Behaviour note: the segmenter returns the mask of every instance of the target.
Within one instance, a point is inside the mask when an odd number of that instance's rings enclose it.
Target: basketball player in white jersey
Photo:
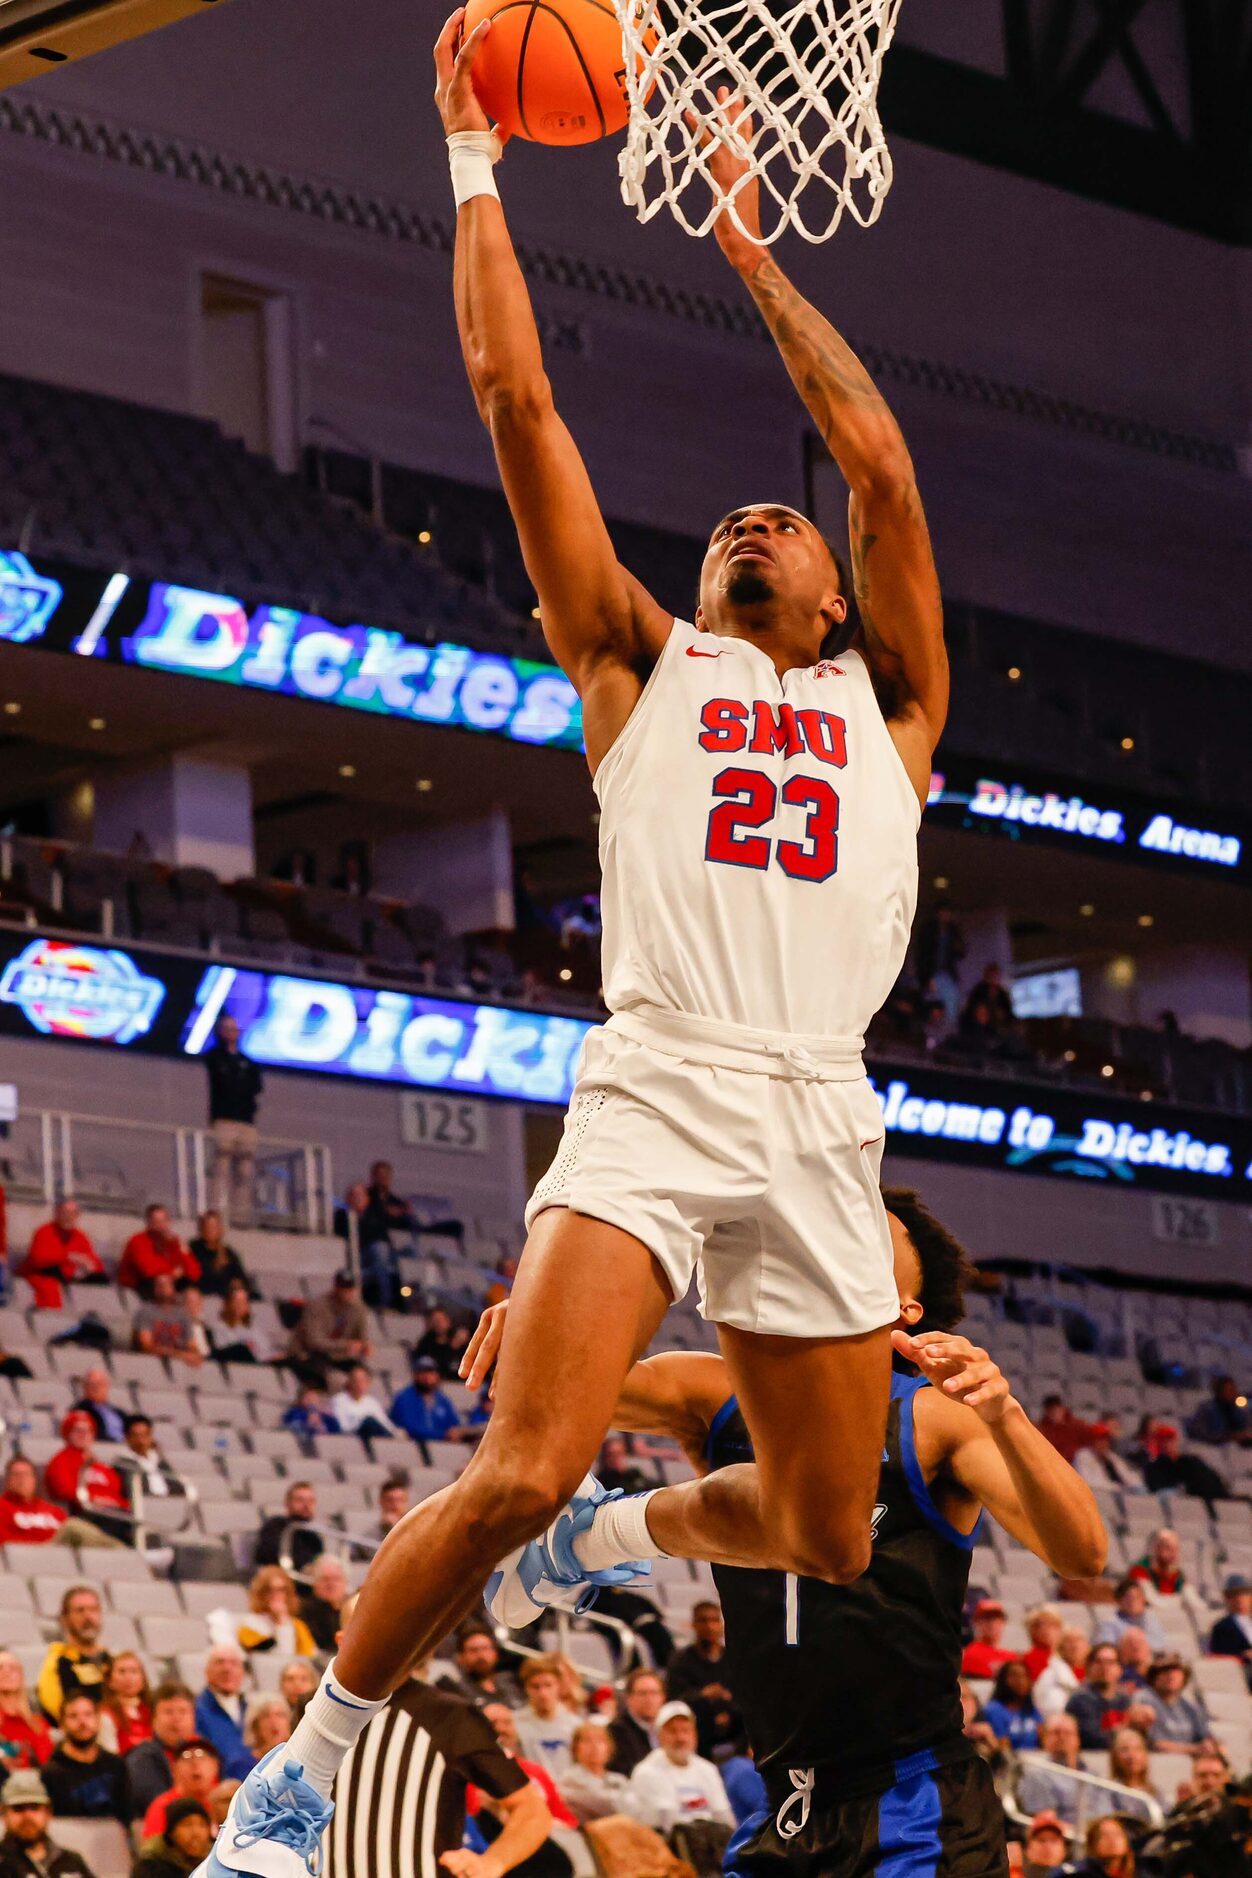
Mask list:
[[[757,1462],[686,1511],[683,1544],[702,1521],[699,1556],[847,1583],[865,1569],[888,1406],[896,1300],[890,1234],[879,1190],[883,1119],[861,1063],[862,1033],[901,970],[916,900],[916,833],[948,699],[939,589],[910,457],[896,422],[852,351],[788,282],[770,253],[722,220],[717,239],[762,312],[794,382],[851,487],[850,531],[862,632],[846,653],[821,656],[844,627],[848,603],[838,562],[813,524],[785,503],[748,503],[718,522],[708,543],[694,624],[676,620],[618,562],[580,455],[554,407],[531,307],[492,176],[496,146],[469,79],[486,24],[460,46],[461,12],[449,19],[436,49],[437,99],[449,137],[458,219],[453,282],[465,367],[492,441],[551,649],[583,699],[586,750],[601,808],[606,1026],[588,1038],[560,1152],[533,1196],[487,1435],[462,1478],[409,1513],[380,1549],[341,1647],[292,1739],[244,1783],[207,1871],[288,1878],[312,1855],[337,1765],[388,1694],[473,1605],[498,1559],[511,1556],[492,1608],[525,1616],[559,1594],[592,1543],[641,1559],[668,1549],[664,1527],[593,1533],[598,1488],[582,1482],[608,1426],[624,1377],[695,1272],[751,1435]],[[737,200],[749,227],[756,205],[748,189]]]

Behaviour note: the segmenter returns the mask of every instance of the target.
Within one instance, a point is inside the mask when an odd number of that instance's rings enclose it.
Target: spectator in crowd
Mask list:
[[[560,1664],[550,1655],[530,1659],[522,1664],[519,1674],[526,1702],[516,1716],[520,1751],[526,1758],[544,1767],[554,1778],[560,1776],[570,1764],[570,1745],[578,1718],[563,1702]]]
[[[134,1651],[122,1651],[114,1657],[105,1678],[101,1714],[101,1742],[106,1748],[124,1758],[132,1748],[152,1738],[152,1696],[143,1662]]]
[[[142,1840],[138,1857],[131,1870],[131,1878],[185,1878],[210,1856],[215,1830],[209,1810],[197,1799],[180,1797],[166,1808],[164,1832]]]
[[[730,1703],[733,1699],[727,1683],[724,1624],[720,1604],[713,1600],[702,1600],[693,1606],[691,1616],[693,1643],[674,1653],[666,1668],[666,1693],[669,1701],[692,1702],[699,1699]]]
[[[340,1614],[349,1591],[344,1564],[340,1558],[324,1552],[312,1565],[310,1592],[300,1601],[299,1612],[310,1632],[319,1651],[333,1654],[337,1635],[342,1626]]]
[[[283,1426],[304,1439],[312,1439],[324,1434],[338,1434],[342,1432],[339,1423],[326,1405],[324,1391],[310,1384],[300,1389],[296,1402],[286,1409],[282,1418]]]
[[[1148,1689],[1148,1677],[1154,1657],[1154,1651],[1144,1632],[1134,1627],[1124,1630],[1116,1645],[1122,1670],[1123,1685],[1129,1690],[1142,1691]]]
[[[211,1647],[205,1662],[205,1685],[195,1701],[194,1720],[197,1735],[211,1744],[217,1754],[222,1773],[231,1778],[245,1778],[255,1761],[245,1745],[244,1731],[248,1705],[243,1690],[246,1668],[243,1652],[236,1643],[224,1642]]]
[[[280,1694],[270,1694],[257,1697],[249,1705],[244,1732],[245,1745],[254,1762],[259,1760],[272,1749],[287,1741],[293,1725],[292,1710]]]
[[[398,1276],[386,1217],[371,1209],[369,1185],[361,1180],[348,1185],[342,1203],[336,1207],[333,1219],[333,1232],[343,1240],[348,1256],[358,1263],[364,1279],[364,1295],[371,1304],[393,1309],[398,1303]]]
[[[256,1116],[263,1085],[261,1070],[239,1048],[240,1028],[236,1018],[224,1013],[217,1022],[214,1043],[202,1058],[208,1076],[210,1130],[215,1144],[211,1191],[213,1208],[237,1224],[253,1217],[257,1131]]]
[[[1090,1751],[1104,1749],[1112,1732],[1123,1722],[1130,1697],[1122,1681],[1121,1665],[1116,1646],[1112,1643],[1102,1643],[1092,1648],[1088,1659],[1083,1687],[1068,1701],[1067,1708],[1078,1724],[1083,1750]]]
[[[239,1627],[236,1638],[246,1654],[271,1653],[281,1656],[316,1656],[317,1646],[305,1623],[298,1613],[296,1588],[292,1579],[281,1566],[264,1566],[254,1574],[249,1587],[249,1615]]]
[[[651,1668],[639,1667],[628,1673],[624,1686],[623,1709],[609,1725],[613,1746],[612,1769],[627,1776],[657,1746],[656,1719],[665,1701],[665,1690],[661,1676]]]
[[[307,1481],[295,1480],[286,1489],[283,1512],[269,1516],[261,1523],[252,1561],[258,1566],[284,1566],[304,1576],[324,1549],[324,1533],[314,1525],[318,1516],[316,1488]],[[282,1556],[282,1541],[288,1527],[296,1527],[290,1537],[290,1561]]]
[[[169,1807],[178,1799],[194,1799],[207,1809],[209,1797],[221,1776],[220,1756],[210,1742],[198,1736],[192,1736],[173,1750],[171,1757],[172,1784],[166,1791],[153,1799],[145,1811],[141,1831],[144,1839],[160,1835],[164,1831]]]
[[[125,1756],[127,1817],[132,1820],[141,1819],[151,1802],[169,1789],[172,1782],[174,1757],[183,1744],[195,1736],[194,1695],[185,1684],[172,1680],[157,1685],[152,1697],[152,1735],[139,1743]]]
[[[120,1538],[130,1538],[129,1505],[122,1479],[116,1470],[96,1458],[93,1451],[96,1434],[95,1423],[88,1411],[72,1410],[62,1419],[61,1434],[65,1445],[50,1458],[45,1469],[45,1487],[53,1500]],[[110,1519],[110,1513],[121,1515],[120,1519]]]
[[[119,1443],[124,1439],[126,1414],[111,1402],[111,1375],[103,1366],[93,1366],[83,1373],[79,1384],[82,1394],[73,1407],[90,1415],[93,1420],[97,1437],[104,1441]]]
[[[962,1015],[962,1025],[975,1005],[980,1003],[986,1007],[988,1024],[994,1037],[1013,1030],[1015,1020],[1010,994],[1004,986],[1000,966],[990,961],[985,967],[980,978],[968,994]]]
[[[969,1684],[962,1680],[959,1685],[963,1722],[962,1734],[972,1745],[978,1756],[986,1762],[997,1778],[1009,1767],[1009,1759],[989,1723],[982,1718],[980,1701]]]
[[[380,1438],[398,1437],[401,1431],[391,1420],[378,1396],[371,1391],[372,1372],[363,1361],[349,1368],[343,1387],[330,1399],[330,1408],[343,1434],[356,1434],[365,1442]]]
[[[1127,1575],[1121,1579],[1116,1588],[1116,1606],[1114,1612],[1100,1622],[1093,1633],[1092,1643],[1110,1642],[1117,1644],[1127,1629],[1142,1630],[1154,1651],[1165,1651],[1168,1646],[1168,1639],[1159,1618],[1149,1607],[1144,1584],[1138,1579]]]
[[[221,1301],[216,1320],[210,1327],[211,1353],[218,1362],[225,1364],[265,1364],[276,1360],[280,1355],[269,1335],[257,1326],[254,1320],[252,1299],[244,1282],[237,1279],[229,1284]]]
[[[959,967],[966,954],[964,933],[952,908],[941,901],[919,928],[916,944],[917,977],[920,984],[930,986],[942,1006],[949,1029],[957,1023],[959,1008]]]
[[[1246,1445],[1252,1442],[1252,1415],[1232,1376],[1226,1375],[1213,1381],[1211,1398],[1196,1410],[1188,1421],[1187,1430],[1193,1439],[1213,1446]]]
[[[124,1479],[131,1477],[141,1479],[144,1494],[160,1498],[185,1495],[185,1484],[156,1443],[154,1426],[150,1417],[142,1413],[126,1416],[124,1428],[124,1452],[116,1457],[118,1468]]]
[[[228,1243],[222,1215],[213,1208],[199,1215],[197,1235],[190,1241],[190,1250],[200,1266],[200,1285],[206,1297],[224,1298],[229,1287],[235,1283],[243,1283],[251,1297],[255,1288],[236,1250]]]
[[[560,940],[562,947],[569,949],[575,946],[593,944],[599,940],[601,933],[601,915],[599,895],[593,893],[582,896],[560,922]]]
[[[434,1357],[415,1352],[411,1358],[412,1378],[410,1384],[396,1394],[391,1407],[391,1421],[414,1441],[424,1442],[461,1439],[467,1434],[455,1406],[440,1386],[440,1369]]]
[[[303,1381],[325,1387],[328,1367],[348,1369],[357,1363],[367,1363],[372,1353],[367,1317],[352,1271],[345,1269],[335,1274],[332,1291],[307,1303],[291,1335],[289,1350],[292,1366]]]
[[[1002,1639],[1006,1621],[1004,1605],[994,1598],[985,1597],[978,1600],[971,1615],[972,1641],[966,1645],[962,1656],[961,1675],[968,1678],[992,1680],[1002,1665],[1014,1659],[1016,1653],[1003,1647]]]
[[[696,1754],[697,1734],[695,1716],[685,1701],[667,1700],[657,1716],[658,1745],[634,1769],[630,1777],[636,1815],[665,1835],[678,1823],[709,1819],[731,1830],[735,1819],[717,1766]]]
[[[503,1702],[512,1707],[520,1707],[523,1697],[517,1679],[507,1670],[500,1668],[500,1652],[490,1626],[473,1618],[463,1623],[457,1631],[454,1658],[457,1674],[442,1678],[438,1686],[469,1701],[480,1705],[487,1701]]]
[[[291,1713],[293,1722],[298,1721],[319,1683],[319,1675],[313,1660],[303,1657],[293,1657],[285,1664],[280,1676],[279,1690]]]
[[[1226,1605],[1226,1615],[1217,1621],[1211,1632],[1208,1647],[1210,1654],[1237,1657],[1242,1661],[1249,1685],[1252,1690],[1252,1577],[1240,1572],[1228,1574],[1223,1583],[1223,1595]]]
[[[607,1491],[633,1495],[642,1492],[655,1483],[655,1475],[650,1480],[632,1457],[627,1439],[623,1435],[615,1433],[608,1435],[602,1445],[599,1462],[595,1470],[597,1477]]]
[[[1090,1439],[1091,1426],[1074,1415],[1060,1394],[1054,1393],[1045,1396],[1039,1423],[1040,1430],[1063,1457],[1073,1465],[1077,1453]]]
[[[10,1774],[0,1790],[0,1802],[4,1815],[5,1835],[0,1844],[0,1878],[95,1878],[91,1869],[78,1854],[61,1848],[49,1835],[52,1814],[47,1791],[39,1772],[23,1771]]]
[[[15,1275],[30,1284],[35,1309],[62,1309],[65,1304],[65,1287],[81,1283],[103,1285],[109,1282],[105,1267],[79,1223],[79,1208],[76,1201],[66,1198],[57,1203],[52,1219],[41,1224],[34,1232],[27,1254],[16,1268]]]
[[[557,1782],[559,1792],[580,1824],[633,1810],[634,1795],[627,1777],[611,1771],[609,1767],[613,1749],[607,1727],[600,1720],[580,1722],[573,1731],[570,1744],[570,1764]]]
[[[1047,1666],[1037,1678],[1033,1692],[1036,1705],[1044,1716],[1064,1709],[1069,1699],[1083,1683],[1090,1646],[1089,1640],[1082,1630],[1073,1626],[1064,1628],[1056,1650]]]
[[[117,1272],[118,1285],[137,1291],[141,1297],[150,1298],[153,1279],[165,1274],[176,1281],[180,1279],[199,1281],[200,1264],[171,1229],[168,1210],[162,1203],[151,1203],[145,1210],[145,1227],[126,1242]]]
[[[60,1718],[61,1739],[43,1771],[54,1814],[59,1817],[126,1819],[124,1766],[122,1758],[101,1746],[101,1709],[93,1695],[84,1692],[65,1698]]]
[[[1180,1432],[1174,1424],[1161,1422],[1152,1424],[1148,1437],[1147,1458],[1144,1473],[1148,1490],[1157,1494],[1180,1490],[1188,1496],[1202,1498],[1210,1505],[1227,1497],[1228,1490],[1222,1477],[1199,1456],[1182,1452]]]
[[[378,1501],[379,1516],[377,1534],[380,1541],[386,1537],[409,1511],[411,1504],[410,1484],[406,1476],[394,1475],[383,1482],[379,1490]]]
[[[0,1497],[0,1543],[9,1544],[45,1543],[58,1538],[68,1521],[64,1510],[39,1496],[37,1469],[24,1456],[16,1455],[7,1463],[4,1476],[4,1490]],[[86,1522],[74,1520],[73,1525],[85,1526]]]
[[[1194,1799],[1205,1799],[1226,1794],[1232,1778],[1231,1764],[1223,1750],[1211,1743],[1198,1751],[1193,1762],[1191,1779],[1181,1783],[1176,1791],[1174,1811]]]
[[[7,1774],[22,1768],[38,1767],[45,1763],[52,1751],[53,1741],[46,1721],[35,1711],[25,1684],[25,1675],[20,1661],[11,1651],[0,1651],[0,1770]]]
[[[1045,1878],[1048,1873],[1063,1868],[1067,1871],[1071,1868],[1067,1865],[1069,1834],[1054,1810],[1046,1809],[1035,1813],[1029,1823],[1023,1844],[1020,1878]]]
[[[468,1342],[468,1333],[463,1326],[454,1325],[450,1314],[441,1306],[434,1306],[428,1314],[426,1330],[414,1349],[414,1358],[430,1358],[435,1361],[441,1380],[454,1381],[458,1378],[460,1358]]]
[[[1023,1658],[1033,1684],[1055,1658],[1064,1628],[1061,1612],[1055,1605],[1047,1604],[1028,1612],[1027,1625],[1029,1644]]]
[[[1089,1424],[1089,1440],[1075,1455],[1073,1465],[1081,1477],[1097,1492],[1113,1490],[1138,1494],[1147,1491],[1142,1474],[1132,1462],[1118,1453],[1114,1445],[1114,1426],[1109,1420]]]
[[[1148,1675],[1149,1696],[1155,1713],[1151,1736],[1152,1747],[1174,1752],[1195,1753],[1212,1742],[1210,1721],[1201,1701],[1184,1693],[1191,1671],[1180,1655],[1168,1652],[1153,1659]]]
[[[1150,1757],[1147,1742],[1138,1728],[1123,1725],[1114,1731],[1109,1746],[1109,1779],[1132,1791],[1130,1795],[1118,1794],[1117,1802],[1119,1813],[1146,1820],[1151,1818],[1150,1801],[1163,1808],[1163,1801],[1150,1779]],[[1134,1795],[1144,1795],[1143,1800],[1137,1799]]]
[[[997,1673],[992,1696],[984,1706],[983,1717],[993,1729],[998,1739],[1017,1752],[1038,1747],[1041,1716],[1032,1699],[1032,1680],[1026,1664],[1019,1658],[1001,1665]]]
[[[1181,1566],[1181,1545],[1178,1535],[1173,1529],[1163,1527],[1154,1532],[1150,1541],[1148,1551],[1129,1568],[1128,1575],[1152,1587],[1159,1597],[1182,1595],[1187,1587],[1186,1575]]]
[[[1071,1824],[1078,1819],[1080,1810],[1080,1783],[1070,1776],[1080,1768],[1081,1741],[1077,1722],[1071,1713],[1058,1713],[1043,1718],[1039,1731],[1039,1747],[1045,1759],[1031,1758],[1023,1767],[1017,1793],[1018,1804],[1027,1814],[1049,1809]]]
[[[480,1710],[496,1735],[499,1744],[527,1777],[541,1791],[554,1823],[577,1829],[577,1820],[561,1797],[553,1777],[543,1765],[526,1757],[520,1743],[517,1713],[501,1703],[488,1703]]]
[[[167,1272],[159,1272],[150,1280],[145,1298],[136,1311],[132,1320],[132,1343],[137,1352],[175,1360],[191,1368],[198,1368],[204,1360],[192,1314],[178,1296],[173,1276]]]
[[[99,1702],[111,1660],[110,1653],[100,1646],[102,1613],[99,1595],[91,1586],[76,1584],[67,1588],[60,1602],[61,1641],[50,1644],[35,1689],[40,1708],[52,1723],[59,1723],[63,1703],[73,1694],[86,1692]]]

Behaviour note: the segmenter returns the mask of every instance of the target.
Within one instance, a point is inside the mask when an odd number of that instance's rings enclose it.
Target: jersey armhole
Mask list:
[[[673,656],[671,649],[681,628],[692,634],[695,629],[675,616],[671,624],[670,631],[630,713],[613,741],[602,757],[592,778],[592,786],[598,800],[602,800],[601,792],[603,783],[611,780],[612,768],[616,766],[616,759],[635,729],[658,682],[658,676],[667,659]]]
[[[910,802],[915,812],[915,832],[920,829],[924,816],[925,805],[921,802],[892,733],[890,722],[884,713],[874,683],[873,675],[866,654],[853,644],[839,657],[844,658],[855,657],[860,662],[871,694],[875,716],[882,727],[883,734],[890,748],[892,759],[903,781]]]
[[[705,1449],[706,1457],[711,1469],[716,1467],[714,1448],[716,1440],[721,1431],[738,1407],[737,1398],[733,1393],[721,1406],[715,1415],[707,1431]]]
[[[901,1459],[910,1494],[919,1512],[937,1534],[960,1550],[972,1551],[981,1537],[985,1514],[981,1511],[973,1529],[967,1535],[948,1521],[936,1506],[926,1482],[916,1448],[914,1417],[914,1405],[917,1393],[931,1385],[922,1378],[906,1378],[899,1394],[899,1434]]]

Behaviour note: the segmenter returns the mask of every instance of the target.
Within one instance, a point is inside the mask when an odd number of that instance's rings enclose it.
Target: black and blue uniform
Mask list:
[[[922,1378],[895,1373],[868,1570],[845,1587],[776,1572],[716,1566],[713,1571],[725,1615],[727,1667],[769,1798],[769,1809],[743,1822],[726,1853],[728,1878],[939,1878],[1002,1878],[1007,1871],[1003,1811],[986,1768],[964,1735],[959,1689],[963,1608],[977,1530],[965,1535],[941,1515],[926,1485],[915,1447],[913,1409]],[[735,1397],[724,1403],[710,1430],[707,1455],[713,1469],[753,1458],[750,1439]]]

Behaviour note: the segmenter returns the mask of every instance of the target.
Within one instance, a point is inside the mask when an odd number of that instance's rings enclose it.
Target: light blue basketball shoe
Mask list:
[[[495,1620],[513,1629],[523,1629],[553,1607],[576,1612],[588,1608],[600,1587],[628,1585],[651,1576],[650,1561],[629,1561],[592,1572],[582,1565],[574,1551],[574,1541],[591,1527],[597,1507],[622,1495],[620,1489],[606,1491],[593,1474],[588,1473],[565,1508],[540,1537],[522,1546],[506,1558],[489,1579],[485,1593],[486,1606]]]
[[[291,1759],[274,1764],[290,1750],[282,1743],[264,1756],[233,1796],[228,1813],[210,1855],[194,1872],[191,1878],[315,1878],[320,1868],[320,1842],[335,1806],[303,1779],[303,1767]]]

